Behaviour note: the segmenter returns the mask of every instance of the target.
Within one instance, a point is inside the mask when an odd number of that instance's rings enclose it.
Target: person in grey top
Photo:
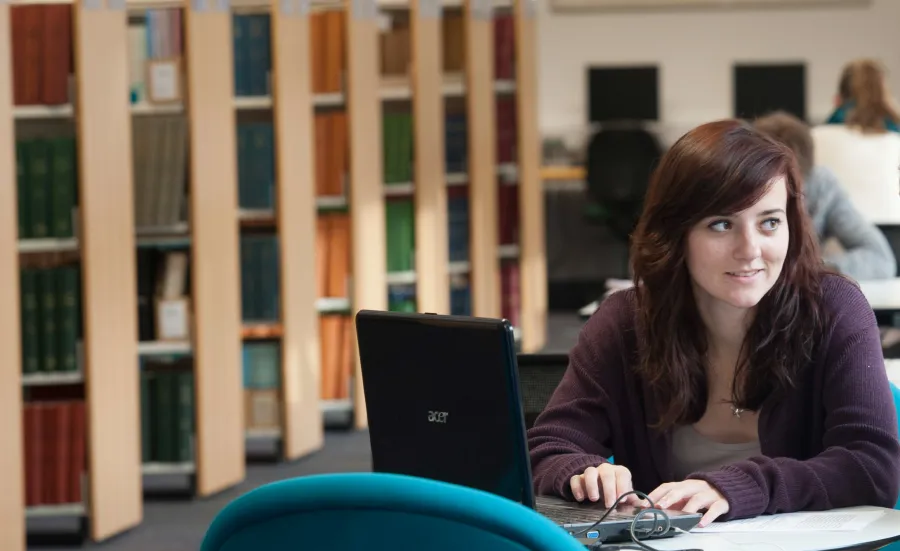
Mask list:
[[[778,111],[756,119],[753,124],[756,128],[789,147],[794,153],[804,177],[804,191],[806,207],[821,244],[834,237],[841,246],[842,251],[824,253],[825,262],[842,273],[856,280],[895,278],[897,270],[896,260],[888,241],[882,232],[867,220],[856,208],[834,173],[825,167],[815,165],[813,142],[808,125],[789,113]]]

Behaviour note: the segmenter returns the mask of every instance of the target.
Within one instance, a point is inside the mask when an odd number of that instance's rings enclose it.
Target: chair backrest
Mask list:
[[[507,499],[482,491],[427,479],[383,473],[342,473],[305,476],[267,484],[237,498],[220,511],[207,531],[199,551],[295,551],[299,549],[343,550],[448,551],[583,551],[583,546],[561,528],[531,509]]]
[[[627,238],[639,218],[651,174],[662,154],[662,148],[655,136],[645,128],[603,128],[592,136],[588,145],[586,159],[586,175],[589,199],[604,211],[607,225],[620,237]]]
[[[568,355],[564,353],[549,354],[545,353],[531,354],[519,353],[517,357],[519,379],[526,429],[532,428],[537,417],[545,407],[562,378],[568,366]]]

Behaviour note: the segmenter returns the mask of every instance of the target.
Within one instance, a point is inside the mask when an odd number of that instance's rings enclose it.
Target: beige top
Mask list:
[[[691,424],[675,428],[673,435],[673,461],[675,480],[680,481],[693,472],[714,470],[734,462],[761,455],[759,441],[740,443],[722,443],[711,440],[697,432]]]

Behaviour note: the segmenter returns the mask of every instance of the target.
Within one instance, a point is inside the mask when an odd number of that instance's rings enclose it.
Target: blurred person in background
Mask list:
[[[805,206],[823,251],[824,261],[834,269],[857,280],[895,278],[897,266],[896,259],[884,234],[855,207],[832,170],[815,162],[815,148],[810,129],[806,123],[791,114],[779,111],[757,119],[753,125],[760,131],[790,148],[796,157],[804,179]],[[837,251],[825,246],[828,239],[834,239],[840,246]]]
[[[895,255],[900,248],[900,189],[898,183],[900,164],[900,114],[889,90],[886,72],[879,62],[869,59],[860,59],[851,62],[845,67],[839,80],[836,109],[825,124],[814,127],[811,131],[815,148],[815,164],[826,167],[833,172],[858,210],[870,223],[879,226],[891,245]]]

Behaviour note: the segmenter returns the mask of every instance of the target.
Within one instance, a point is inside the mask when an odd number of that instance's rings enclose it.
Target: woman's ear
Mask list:
[[[837,93],[834,97],[834,107],[836,108],[840,107],[842,103],[841,96]]]

